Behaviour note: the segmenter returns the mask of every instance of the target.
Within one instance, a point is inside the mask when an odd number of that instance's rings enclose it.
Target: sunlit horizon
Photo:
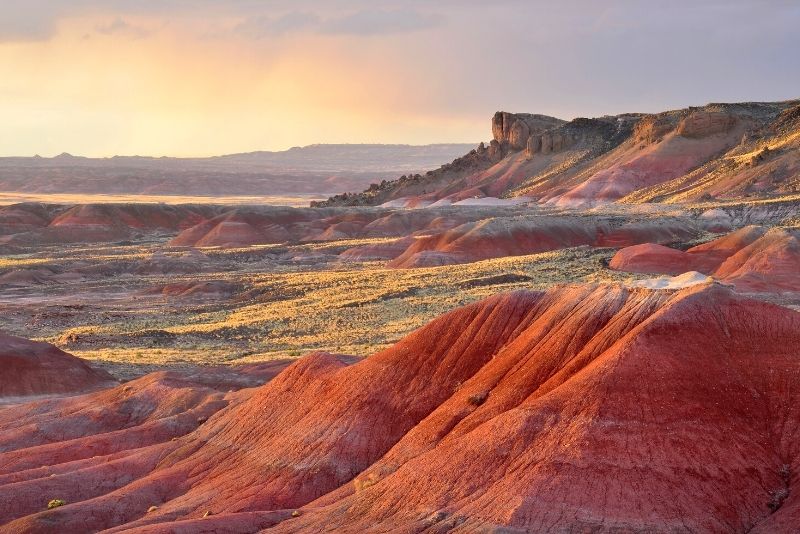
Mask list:
[[[42,0],[33,6],[0,7],[0,156],[50,156],[62,153],[93,157],[124,155],[198,157],[334,143],[474,143],[490,138],[489,119],[495,110],[541,113],[565,119],[628,112],[654,112],[717,101],[770,101],[797,98],[800,79],[795,57],[800,5],[778,1],[765,10],[746,2],[688,3],[684,11],[620,1],[601,5],[577,1],[551,7],[546,22],[539,14],[545,3],[506,1],[496,3],[400,1],[387,8],[356,1],[325,3],[309,0],[293,3],[291,9],[278,2],[154,2]],[[670,21],[691,16],[677,34]]]

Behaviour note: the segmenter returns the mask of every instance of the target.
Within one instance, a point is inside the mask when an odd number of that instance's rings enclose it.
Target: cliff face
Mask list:
[[[517,197],[566,206],[581,206],[612,202],[676,202],[726,199],[772,198],[800,193],[800,108],[798,101],[767,103],[716,104],[650,114],[633,113],[595,118],[578,118],[568,122],[544,115],[498,111],[491,119],[492,139],[487,147],[484,143],[466,155],[423,175],[406,176],[374,186],[362,193],[339,195],[317,205],[375,205],[388,202],[407,207],[457,202],[478,197]]]
[[[519,151],[526,148],[529,137],[559,126],[565,123],[563,120],[545,115],[518,113],[512,113],[497,111],[492,119],[492,132],[494,140],[501,144],[507,144],[511,150]]]
[[[483,171],[502,160],[511,153],[515,153],[526,150],[532,136],[540,136],[549,130],[564,125],[566,121],[545,115],[497,111],[492,118],[491,125],[493,138],[488,145],[482,142],[476,148],[465,155],[426,173],[405,175],[395,180],[375,184],[361,193],[344,193],[333,197],[323,202],[312,202],[312,207],[359,205],[376,205],[402,197],[423,196],[439,189],[452,186],[465,177]]]

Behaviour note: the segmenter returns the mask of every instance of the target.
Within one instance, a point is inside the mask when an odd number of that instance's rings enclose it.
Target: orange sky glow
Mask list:
[[[712,58],[712,68],[681,56],[684,44],[672,53],[650,43],[631,48],[631,41],[659,38],[669,21],[630,16],[630,5],[600,8],[552,10],[548,18],[531,3],[509,1],[490,6],[469,1],[434,4],[408,0],[377,9],[369,3],[343,2],[335,10],[320,2],[299,2],[291,11],[273,2],[199,2],[189,8],[185,2],[137,3],[116,0],[110,2],[39,0],[40,8],[1,7],[5,21],[0,28],[0,155],[53,155],[64,151],[91,156],[122,154],[197,156],[265,149],[274,150],[313,143],[364,142],[404,143],[475,142],[488,138],[490,114],[497,109],[544,113],[564,117],[631,111],[654,111],[714,100],[777,99],[794,97],[800,74],[778,70],[795,59],[777,57],[762,90],[739,73],[736,88],[731,83],[733,65],[713,64],[713,56],[737,52],[726,36],[698,28],[685,30],[695,50]],[[780,50],[798,39],[793,25],[799,11],[788,2],[786,28],[772,26],[761,59],[772,46]],[[739,40],[757,39],[760,34],[751,32],[737,35]],[[676,80],[695,79],[692,91]],[[42,18],[48,2],[54,5],[49,19]],[[696,72],[708,72],[707,80],[697,78]],[[711,9],[700,15],[719,16]]]

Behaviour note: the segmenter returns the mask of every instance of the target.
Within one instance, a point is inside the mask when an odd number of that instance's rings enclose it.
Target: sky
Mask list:
[[[541,113],[566,119],[629,112],[655,112],[711,102],[786,100],[800,97],[800,2],[792,0],[560,0],[399,0],[395,1],[319,0],[0,0],[0,155],[53,155],[63,152],[90,156],[133,155],[202,156],[258,150],[278,150],[315,143],[393,143],[478,142],[490,138],[490,118],[496,110]]]

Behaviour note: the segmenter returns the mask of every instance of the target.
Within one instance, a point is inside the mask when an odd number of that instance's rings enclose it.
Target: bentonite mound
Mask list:
[[[50,209],[47,205],[35,203],[22,203],[13,205],[0,207],[0,235],[5,235],[29,231],[39,229],[47,226],[52,215],[49,213]]]
[[[199,424],[214,409],[203,409],[184,417],[185,426],[152,440],[149,431],[136,438],[108,439],[85,428],[81,444],[29,445],[34,428],[19,430],[0,458],[0,491],[18,505],[4,507],[5,532],[256,532],[576,532],[792,532],[800,519],[797,474],[800,467],[800,313],[741,297],[720,286],[707,284],[678,291],[630,289],[617,285],[566,286],[543,293],[519,292],[499,295],[445,315],[386,350],[351,366],[340,356],[318,353],[300,359],[263,387],[234,395],[229,405]],[[62,411],[56,402],[33,411],[42,425]],[[0,412],[3,435],[23,414]],[[110,398],[101,400],[109,418],[124,406]],[[64,498],[66,506],[44,511],[46,498]],[[151,397],[167,411],[174,405],[157,392]],[[131,385],[133,394],[142,395],[149,377]],[[125,392],[119,387],[104,394],[119,397]],[[188,406],[208,405],[197,396]],[[82,397],[68,402],[90,405]]]
[[[610,268],[631,272],[659,274],[677,274],[689,271],[698,271],[734,285],[740,290],[755,292],[800,292],[800,228],[768,228],[757,226],[749,226],[712,241],[689,249],[685,252],[650,243],[625,248],[617,252],[610,262]]]
[[[22,246],[32,246],[44,244],[86,243],[124,240],[147,234],[175,233],[214,215],[218,208],[213,206],[190,205],[134,204],[82,204],[69,206],[55,205],[19,204],[0,208],[0,235],[5,242]]]
[[[443,214],[437,211],[394,211],[370,209],[345,212],[340,210],[283,208],[270,207],[266,208],[235,208],[215,217],[201,222],[181,232],[168,243],[173,246],[222,247],[241,247],[263,244],[273,244],[297,241],[328,241],[364,237],[403,237],[419,232],[434,232],[453,227],[468,221],[486,217],[487,213],[481,210],[468,210],[458,213]]]
[[[73,393],[110,385],[114,382],[113,378],[104,371],[92,368],[82,360],[62,351],[49,343],[37,342],[0,333],[0,398],[61,393]]]
[[[408,237],[394,240],[387,242],[357,246],[348,249],[339,254],[339,259],[346,261],[366,261],[389,260],[396,258],[415,242],[415,237]]]
[[[388,263],[389,267],[402,268],[423,267],[472,262],[491,258],[531,254],[584,245],[604,247],[622,247],[649,241],[667,243],[691,239],[698,231],[685,221],[668,219],[656,221],[631,222],[620,225],[612,225],[609,221],[564,217],[502,218],[498,217],[464,224],[447,231],[415,239],[405,251]]]

